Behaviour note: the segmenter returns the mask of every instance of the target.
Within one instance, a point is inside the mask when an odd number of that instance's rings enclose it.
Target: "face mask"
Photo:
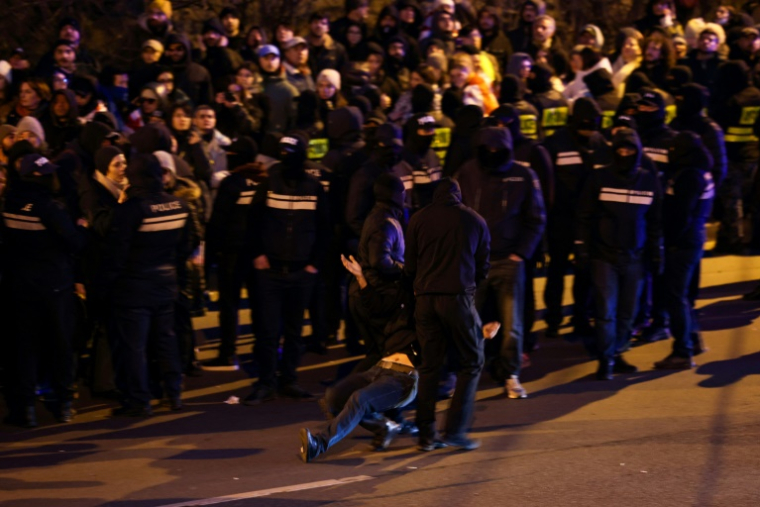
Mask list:
[[[305,173],[304,168],[304,164],[306,160],[306,153],[300,150],[293,152],[283,152],[281,158],[281,162],[283,166],[283,174],[286,179],[301,179]]]
[[[411,139],[410,145],[410,149],[411,149],[418,154],[421,155],[425,154],[430,148],[432,144],[434,138],[433,134],[428,136],[416,136]]]
[[[482,168],[489,172],[497,170],[506,164],[509,160],[510,155],[509,150],[500,150],[493,152],[484,147],[478,147],[478,160]]]
[[[661,126],[663,123],[663,119],[662,115],[658,110],[653,112],[637,112],[635,118],[639,127],[640,128],[645,130],[648,129]]]
[[[375,153],[376,153],[378,163],[382,166],[389,167],[395,166],[399,162],[400,158],[400,147],[395,145],[390,146],[378,146]]]
[[[625,176],[630,175],[636,170],[637,162],[637,155],[635,154],[628,156],[622,156],[617,153],[616,149],[613,155],[613,169],[619,174]]]

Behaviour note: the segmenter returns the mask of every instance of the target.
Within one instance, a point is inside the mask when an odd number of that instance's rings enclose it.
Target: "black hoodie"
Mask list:
[[[479,131],[477,145],[477,156],[462,167],[457,177],[462,189],[463,202],[481,215],[487,222],[491,237],[491,257],[495,260],[505,259],[514,254],[526,259],[531,258],[543,234],[546,223],[546,214],[539,181],[535,173],[528,167],[513,163],[513,146],[509,130],[497,127],[488,127]]]
[[[456,125],[452,133],[451,141],[447,151],[443,171],[444,176],[453,176],[464,163],[474,156],[475,137],[481,125],[483,118],[483,111],[478,105],[466,105],[458,111],[455,119]]]
[[[511,42],[503,30],[502,23],[498,12],[495,7],[485,6],[478,11],[478,20],[484,12],[489,14],[492,18],[494,22],[494,27],[490,33],[482,33],[482,49],[495,57],[503,74],[507,67],[507,59],[512,55],[513,51]]]
[[[532,67],[531,76],[528,81],[528,85],[532,93],[528,100],[535,106],[539,113],[541,120],[541,126],[546,137],[550,136],[559,128],[567,124],[569,110],[568,103],[562,94],[552,88],[551,79],[554,73],[550,67],[542,64],[537,64]]]
[[[75,94],[73,91],[67,89],[55,91],[47,114],[41,118],[40,122],[45,132],[45,136],[51,155],[54,156],[61,152],[65,147],[67,143],[74,141],[78,137],[82,127],[78,120],[79,112]],[[64,96],[69,104],[69,110],[67,115],[62,118],[57,118],[53,112],[55,101],[58,96]]]
[[[189,40],[185,35],[173,33],[171,33],[166,37],[165,48],[177,43],[182,44],[185,49],[185,60],[178,63],[173,62],[164,56],[165,63],[172,68],[175,78],[175,87],[183,91],[189,98],[192,104],[196,106],[201,105],[213,105],[213,96],[212,79],[207,69],[201,65],[192,61],[192,48]]]
[[[513,30],[509,31],[507,35],[510,40],[512,48],[515,52],[526,52],[530,47],[532,40],[533,23],[526,23],[522,17],[524,9],[527,5],[533,6],[536,10],[536,17],[546,13],[546,6],[544,0],[526,0],[521,4],[518,15],[518,26]]]
[[[419,129],[420,125],[435,123],[431,116],[424,114],[415,114],[404,124],[404,147],[401,158],[407,163],[407,167],[411,169],[411,174],[403,175],[401,179],[406,182],[411,180],[414,184],[411,190],[412,196],[412,209],[416,211],[431,203],[436,183],[441,179],[442,169],[439,157],[431,146],[434,137],[419,135]]]
[[[486,278],[490,267],[489,260],[489,251],[490,237],[488,227],[484,219],[473,210],[462,204],[462,196],[458,183],[450,178],[444,178],[436,188],[432,204],[415,214],[410,221],[406,234],[405,273],[414,283],[414,292],[416,296],[432,295],[449,295],[474,294],[477,284]]]
[[[642,149],[637,133],[630,128],[621,128],[613,137],[613,150],[624,146],[634,148],[635,154],[628,161],[616,154],[613,164],[591,172],[586,181],[578,205],[576,243],[578,257],[596,259],[613,264],[635,262],[645,259],[658,263],[662,260],[662,234],[661,221],[662,195],[657,175],[640,167]]]
[[[712,158],[697,134],[688,131],[677,134],[671,149],[671,174],[667,175],[664,191],[663,210],[663,230],[665,247],[680,249],[702,249],[706,240],[705,225],[710,216],[716,186],[709,171],[712,165]]]
[[[719,124],[725,133],[725,140],[728,159],[732,162],[756,162],[760,156],[758,149],[758,139],[754,130],[760,107],[760,90],[750,84],[750,78],[749,69],[744,61],[729,61],[720,66],[711,98],[709,110],[709,116]]]

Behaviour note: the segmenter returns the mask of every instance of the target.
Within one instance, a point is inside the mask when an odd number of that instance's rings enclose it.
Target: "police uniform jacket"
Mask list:
[[[545,146],[552,159],[554,172],[553,178],[554,188],[553,194],[554,200],[553,204],[549,211],[550,221],[556,219],[563,219],[571,220],[577,210],[578,199],[585,181],[594,166],[592,147],[600,140],[602,134],[594,133],[589,140],[589,146],[585,147],[578,144],[573,137],[569,126],[558,130],[551,136],[546,139]]]

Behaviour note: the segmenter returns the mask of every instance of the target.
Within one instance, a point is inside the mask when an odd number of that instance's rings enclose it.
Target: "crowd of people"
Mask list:
[[[41,395],[61,423],[71,421],[77,377],[96,394],[117,396],[116,416],[149,417],[155,398],[180,411],[183,376],[239,368],[237,355],[242,288],[246,288],[255,338],[253,354],[258,379],[243,403],[256,405],[278,397],[313,398],[298,382],[297,370],[304,352],[322,353],[342,333],[348,354],[363,356],[352,375],[329,390],[323,406],[333,421],[326,432],[302,431],[302,456],[309,462],[360,423],[376,433],[375,447],[383,449],[397,432],[418,433],[422,451],[444,446],[477,447],[466,435],[479,376],[485,368],[513,400],[528,396],[519,375],[536,343],[534,277],[545,272],[545,339],[559,338],[566,313],[563,304],[565,276],[574,273],[570,329],[598,362],[598,380],[638,370],[622,356],[631,344],[673,338],[673,350],[655,368],[692,369],[692,357],[704,351],[694,313],[707,220],[720,222],[714,255],[750,253],[760,248],[757,169],[760,98],[760,2],[749,2],[739,9],[723,4],[699,17],[671,0],[650,0],[645,17],[610,34],[591,24],[560,38],[542,0],[525,0],[511,28],[498,7],[471,8],[468,2],[399,0],[384,6],[371,27],[367,0],[347,0],[342,18],[312,11],[305,25],[241,26],[241,15],[233,5],[205,22],[200,34],[179,33],[173,26],[171,1],[154,0],[139,19],[141,46],[130,69],[103,65],[74,17],[58,21],[59,39],[34,63],[20,47],[0,62],[0,193],[2,204],[0,294],[3,329],[3,386],[10,424],[36,427],[36,403]],[[210,288],[218,292],[220,341],[216,358],[201,364],[196,360],[192,317],[204,313]],[[457,378],[443,440],[437,437],[434,406],[441,378]],[[417,397],[417,424],[403,420],[401,408]],[[312,331],[307,340],[301,335],[307,311]]]

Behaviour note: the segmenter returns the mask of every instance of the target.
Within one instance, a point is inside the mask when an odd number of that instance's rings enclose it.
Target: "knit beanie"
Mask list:
[[[320,72],[317,78],[317,83],[323,79],[327,80],[330,84],[336,88],[336,90],[341,90],[341,76],[339,72],[333,69],[325,69]]]
[[[116,157],[123,154],[122,150],[115,146],[107,146],[99,149],[95,154],[94,160],[95,162],[95,168],[104,175],[106,175],[111,162]]]
[[[149,1],[146,5],[146,11],[152,9],[157,9],[163,12],[168,18],[172,18],[172,5],[170,0],[155,0]]]
[[[31,116],[26,116],[21,119],[17,125],[17,133],[20,134],[27,131],[31,132],[37,136],[41,140],[39,141],[45,142],[45,132],[41,124],[35,117]]]

